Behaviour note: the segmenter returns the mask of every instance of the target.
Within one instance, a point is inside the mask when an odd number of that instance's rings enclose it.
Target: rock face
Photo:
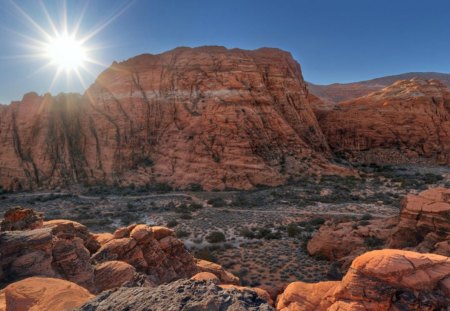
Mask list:
[[[412,247],[421,252],[432,252],[447,256],[450,256],[450,189],[442,188],[434,188],[422,192],[418,195],[409,194],[405,198],[403,202],[398,224],[392,233],[388,243],[389,247],[394,248],[399,248]]]
[[[249,189],[258,184],[278,185],[290,178],[312,174],[344,172],[342,168],[331,165],[325,158],[329,153],[329,148],[309,103],[308,94],[299,66],[287,52],[266,48],[253,51],[229,50],[222,47],[203,47],[199,48],[180,48],[158,55],[141,55],[120,63],[115,63],[98,77],[97,81],[83,95],[63,94],[59,96],[28,94],[19,102],[14,102],[5,108],[0,117],[0,185],[8,189],[32,188],[38,186],[49,187],[74,183],[92,183],[101,182],[127,184],[168,183],[176,187],[186,188],[193,184],[199,184],[208,190],[230,188]]]
[[[285,291],[278,299],[277,310],[283,311],[336,310],[422,310],[445,310],[450,304],[450,258],[432,254],[421,254],[409,251],[395,250],[382,250],[365,253],[354,260],[348,272],[341,282],[323,282],[316,284],[306,284],[299,281],[288,286]]]
[[[334,109],[321,115],[320,122],[323,131],[333,151],[353,161],[359,162],[382,163],[406,163],[417,162],[434,163],[450,165],[450,93],[446,86],[436,80],[428,80],[412,79],[397,82],[381,90],[360,98],[341,103]]]
[[[5,299],[3,303],[0,300],[0,310],[11,311],[38,311],[45,310],[52,311],[71,310],[79,307],[94,296],[85,289],[73,283],[64,280],[58,279],[38,277],[32,277],[12,284],[8,286],[2,291]]]
[[[106,291],[87,303],[78,310],[83,311],[118,311],[127,310],[131,311],[146,310],[162,311],[189,310],[207,311],[212,310],[233,310],[237,311],[254,310],[275,310],[262,299],[253,291],[230,289],[223,289],[211,282],[184,280],[179,280],[166,285],[162,285],[156,288],[121,288],[115,291]]]

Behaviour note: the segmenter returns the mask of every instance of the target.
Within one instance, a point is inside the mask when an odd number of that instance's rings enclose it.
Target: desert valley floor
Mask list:
[[[342,276],[331,260],[307,255],[306,244],[316,230],[327,220],[334,222],[357,221],[359,227],[368,225],[371,220],[398,215],[402,198],[408,193],[417,193],[427,188],[437,186],[450,187],[450,166],[381,166],[371,165],[357,167],[363,172],[360,177],[326,176],[317,180],[312,179],[277,187],[262,187],[249,191],[227,191],[205,192],[194,189],[190,191],[171,191],[167,185],[161,185],[158,190],[134,186],[123,188],[101,186],[63,190],[25,192],[0,195],[0,218],[6,210],[16,206],[28,207],[44,213],[46,219],[70,219],[84,224],[93,232],[113,232],[118,228],[134,223],[169,226],[196,257],[219,263],[226,269],[241,278],[242,285],[280,288],[298,280],[309,282],[340,279]],[[368,241],[369,249],[376,249],[377,245]]]

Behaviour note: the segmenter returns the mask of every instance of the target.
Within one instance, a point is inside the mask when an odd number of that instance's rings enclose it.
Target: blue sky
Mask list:
[[[115,19],[88,41],[87,45],[100,48],[90,54],[106,67],[116,60],[120,61],[142,53],[157,53],[180,46],[221,45],[232,48],[254,49],[265,46],[277,47],[290,51],[302,67],[305,80],[320,84],[357,81],[393,74],[414,71],[433,71],[450,73],[450,1],[446,0],[281,0],[274,1],[262,0],[138,0],[131,2],[112,0],[93,0],[89,1],[67,1],[68,24],[72,26],[85,9],[84,17],[80,26],[80,36],[87,34],[122,11]],[[5,103],[22,98],[23,93],[35,91],[41,94],[49,90],[55,70],[55,65],[38,71],[48,60],[36,57],[23,57],[30,52],[30,38],[42,41],[42,36],[17,8],[20,8],[44,29],[51,30],[39,1],[32,0],[12,1],[2,0],[0,8],[0,102]],[[51,88],[50,92],[71,91],[82,92],[84,87],[72,73],[68,79],[62,75]],[[51,18],[59,25],[64,6],[62,1],[42,1]],[[88,68],[94,75],[82,74],[88,86],[105,67],[98,65],[92,65]]]

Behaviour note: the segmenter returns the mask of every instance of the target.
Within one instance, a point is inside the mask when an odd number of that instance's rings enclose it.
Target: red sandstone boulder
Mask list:
[[[127,227],[118,229],[114,234],[114,238],[103,244],[91,258],[93,262],[98,263],[117,260],[126,262],[132,266],[139,272],[146,274],[151,282],[155,284],[159,284],[185,277],[190,277],[198,272],[194,259],[187,251],[182,241],[176,238],[173,231],[164,227],[150,227],[146,225],[132,225]]]
[[[300,310],[304,311],[315,310],[376,310],[380,311],[397,310],[445,310],[450,304],[449,287],[450,281],[450,258],[433,254],[422,254],[408,251],[387,249],[365,253],[354,260],[349,270],[341,282],[323,282],[315,284],[307,284],[300,282],[296,282],[289,285],[283,294],[278,297],[277,310]]]
[[[64,280],[39,277],[31,277],[9,285],[3,290],[4,300],[0,298],[0,310],[11,311],[54,311],[71,310],[80,307],[94,296],[85,289],[73,283]]]
[[[43,221],[42,214],[36,212],[31,209],[20,207],[16,207],[7,211],[4,215],[4,219],[0,223],[0,231],[30,230],[42,227]]]
[[[217,264],[204,260],[197,259],[196,262],[196,266],[199,271],[204,272],[208,272],[213,274],[217,276],[220,280],[222,284],[224,284],[239,285],[240,281],[238,277],[235,276],[231,273],[227,271],[221,266]]]
[[[340,282],[335,282],[331,281],[329,282],[309,283],[299,282],[301,281],[289,284],[281,295],[278,296],[276,305],[276,309],[282,311],[299,311],[322,310],[326,310],[333,300],[333,295],[334,291]]]
[[[136,276],[136,271],[134,267],[122,261],[108,261],[103,263],[102,263],[95,266],[94,277],[94,281],[95,287],[97,292],[101,292],[105,290],[110,289],[121,286],[128,282],[132,282]]]

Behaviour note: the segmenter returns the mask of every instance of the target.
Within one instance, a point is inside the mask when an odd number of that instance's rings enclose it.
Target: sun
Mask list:
[[[46,55],[51,63],[59,67],[59,70],[65,70],[66,72],[75,71],[79,70],[80,68],[84,67],[86,61],[88,60],[86,50],[81,41],[76,39],[74,36],[66,35],[59,35],[50,39],[48,43],[45,47]]]
[[[24,58],[43,63],[35,72],[31,72],[30,75],[39,74],[46,70],[54,71],[53,77],[48,88],[49,92],[56,88],[65,90],[77,85],[76,79],[85,89],[89,86],[85,79],[92,80],[96,78],[99,68],[105,68],[109,66],[94,58],[97,53],[105,47],[98,43],[92,42],[94,38],[123,13],[133,4],[133,0],[124,0],[121,5],[115,7],[110,12],[106,12],[103,17],[90,27],[83,25],[84,16],[87,11],[90,1],[74,1],[60,0],[57,5],[50,5],[50,11],[43,1],[33,1],[28,4],[28,12],[14,1],[10,1],[11,6],[15,9],[18,15],[29,28],[30,33],[12,32],[19,38],[25,39],[21,44],[28,50],[23,54],[12,57],[15,58]],[[60,85],[64,79],[66,83],[64,88]]]

